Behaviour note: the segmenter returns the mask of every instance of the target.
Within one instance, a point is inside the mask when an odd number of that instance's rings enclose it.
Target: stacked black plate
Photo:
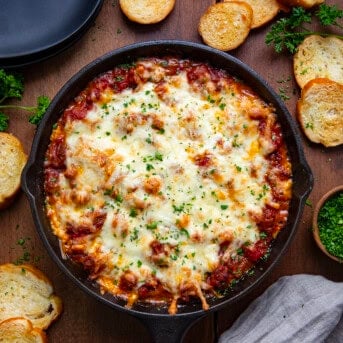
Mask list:
[[[16,68],[40,61],[57,54],[67,48],[78,40],[82,36],[92,23],[99,12],[104,0],[0,0],[0,68]]]

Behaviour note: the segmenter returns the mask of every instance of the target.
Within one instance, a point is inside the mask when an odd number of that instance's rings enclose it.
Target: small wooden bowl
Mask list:
[[[318,222],[318,215],[320,210],[326,201],[339,192],[343,192],[343,185],[340,185],[332,189],[323,195],[321,199],[318,202],[314,210],[313,220],[312,224],[313,230],[313,235],[316,242],[318,246],[327,256],[336,261],[343,264],[343,260],[338,258],[337,257],[330,254],[320,240]]]

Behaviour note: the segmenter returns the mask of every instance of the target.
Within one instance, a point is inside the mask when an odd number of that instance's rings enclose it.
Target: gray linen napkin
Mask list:
[[[304,343],[310,342],[343,343],[343,283],[332,282],[320,276],[302,274],[291,276],[282,277],[265,291],[260,297],[253,301],[250,305],[236,321],[231,328],[221,335],[218,343],[264,343],[299,342]]]

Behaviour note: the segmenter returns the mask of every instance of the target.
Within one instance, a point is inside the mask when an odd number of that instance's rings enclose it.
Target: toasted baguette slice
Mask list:
[[[320,143],[327,147],[331,147],[343,144],[343,85],[340,84],[328,79],[322,78],[318,78],[308,82],[302,90],[301,97],[298,101],[297,106],[297,111],[298,119],[304,132],[309,139],[316,143]]]
[[[157,23],[161,21],[166,18],[169,13],[173,10],[175,4],[175,0],[119,0],[120,7],[124,14],[132,21],[142,24],[150,24]]]
[[[315,6],[320,4],[324,2],[326,0],[278,0],[283,5],[292,7],[295,6],[299,6],[308,9]]]
[[[245,0],[243,1],[250,5],[253,11],[253,15],[252,19],[251,28],[256,28],[261,26],[273,19],[277,14],[283,7],[276,1],[278,0]],[[224,0],[224,2],[231,2],[235,0],[233,0]]]
[[[343,40],[333,37],[328,37],[324,38],[317,35],[310,35],[299,45],[297,53],[294,56],[294,62],[293,64],[296,81],[301,88],[310,80],[316,78],[328,78],[339,83],[343,83]]]
[[[1,296],[0,313],[0,321],[15,317],[22,317],[31,321],[34,327],[41,329],[45,329],[60,315],[62,308],[62,304],[60,298],[54,295],[51,283],[43,273],[36,268],[30,265],[22,265],[18,266],[11,264],[4,264],[0,266],[0,292]]]
[[[217,3],[209,7],[200,19],[198,31],[205,43],[210,46],[221,50],[226,51],[234,49],[243,43],[250,31],[252,21],[253,13],[251,6],[244,2],[236,1],[231,2]]]
[[[33,328],[32,324],[28,319],[17,317],[19,318],[11,318],[1,322],[0,325],[0,342],[9,343],[43,343],[47,342],[46,334],[42,330],[37,328]]]
[[[9,206],[13,200],[20,187],[20,179],[22,171],[27,161],[27,156],[24,151],[22,145],[18,139],[10,133],[0,132],[0,203],[0,209],[3,209]]]

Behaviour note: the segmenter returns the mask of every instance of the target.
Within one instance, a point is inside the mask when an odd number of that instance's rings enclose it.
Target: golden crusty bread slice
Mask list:
[[[51,283],[47,277],[39,270],[31,265],[24,265],[4,264],[0,266],[0,292],[1,296],[0,309],[0,321],[15,317],[22,317],[31,321],[33,326],[40,329],[46,329],[60,314],[62,310],[62,303],[59,297],[53,294],[53,288]]]
[[[150,24],[157,23],[161,21],[166,18],[169,13],[173,10],[175,4],[175,0],[119,0],[120,7],[124,14],[132,21],[142,24]]]
[[[3,209],[9,206],[13,200],[20,187],[20,179],[22,171],[27,161],[27,156],[24,151],[21,143],[16,137],[11,134],[3,132],[0,132],[0,203],[0,209]]]
[[[298,101],[297,106],[297,116],[303,130],[307,137],[313,142],[322,144],[327,147],[331,147],[339,145],[343,143],[343,85],[326,78],[317,78],[308,82],[301,91],[301,97]]]
[[[293,62],[295,78],[298,84],[301,88],[309,81],[316,78],[328,78],[332,80],[343,84],[343,40],[331,36],[325,38],[318,35],[310,35],[298,46],[298,50],[294,56]]]
[[[253,29],[261,26],[273,19],[277,14],[283,7],[279,4],[277,0],[245,0],[243,1],[250,5],[253,11],[253,15],[252,19],[251,28]],[[231,2],[235,0],[233,0],[224,0],[224,2]]]
[[[291,7],[298,6],[308,9],[317,5],[324,3],[325,0],[277,0],[283,5]]]
[[[0,325],[0,342],[7,343],[43,343],[47,342],[47,338],[45,332],[37,328],[33,328],[32,324],[28,319],[17,317],[19,318],[11,318],[1,322]]]
[[[251,6],[245,2],[235,1],[230,2],[217,3],[210,6],[207,9],[200,19],[198,31],[205,43],[210,46],[219,50],[226,51],[234,49],[243,43],[250,31],[252,21],[253,13]]]

